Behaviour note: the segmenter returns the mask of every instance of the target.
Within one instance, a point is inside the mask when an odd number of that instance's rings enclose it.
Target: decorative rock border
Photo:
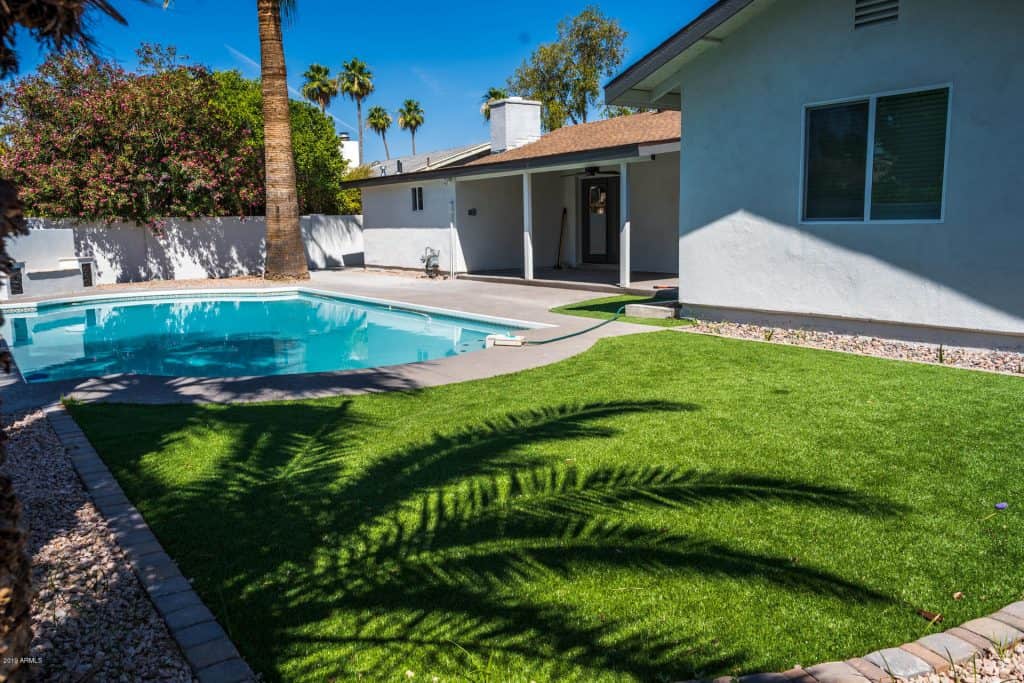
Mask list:
[[[804,668],[798,667],[782,673],[763,673],[738,677],[722,677],[714,679],[713,683],[794,683],[891,683],[949,671],[953,664],[959,664],[999,648],[1011,648],[1024,641],[1024,601],[1012,604],[989,616],[972,620],[945,632],[927,635],[914,642],[895,647],[878,650],[859,658],[824,663]],[[690,681],[686,683],[703,683],[700,681]]]
[[[116,480],[66,409],[58,402],[44,407],[43,411],[66,451],[95,506],[106,519],[118,543],[129,559],[134,573],[157,609],[200,683],[243,683],[257,679],[213,614],[205,605],[151,531],[142,516],[125,495]]]

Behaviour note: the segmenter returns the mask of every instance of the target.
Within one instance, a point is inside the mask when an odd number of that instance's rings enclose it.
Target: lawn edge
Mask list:
[[[200,683],[238,683],[257,680],[255,675],[223,628],[161,545],[141,514],[126,496],[118,483],[71,414],[60,401],[43,406],[42,410],[68,456],[90,499],[110,528],[118,545],[127,556],[133,572]]]

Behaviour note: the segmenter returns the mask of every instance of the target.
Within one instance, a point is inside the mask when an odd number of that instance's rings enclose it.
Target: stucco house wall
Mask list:
[[[899,21],[854,31],[852,25],[854,0],[782,0],[768,4],[723,41],[696,57],[682,69],[683,129],[679,183],[679,262],[681,302],[702,306],[829,316],[1024,335],[1024,227],[1021,216],[1021,191],[1024,186],[1024,141],[1019,113],[1024,109],[1024,45],[1019,32],[1024,23],[1024,3],[1014,0],[901,0]],[[800,222],[805,104],[947,84],[952,88],[944,221],[938,222],[816,224]]]
[[[680,196],[680,153],[659,154],[653,161],[632,164],[630,168],[631,240],[632,270],[665,273],[676,273],[679,266],[678,256],[679,232],[678,216]]]
[[[458,233],[463,254],[462,271],[475,272],[513,268],[520,268],[523,263],[523,219],[522,182],[520,177],[504,177],[491,179],[459,181],[456,186],[458,214]],[[475,210],[475,215],[469,215],[470,210]]]
[[[449,226],[451,218],[451,203],[455,198],[454,184],[439,180],[433,180],[410,185],[405,184],[366,188],[362,192],[364,226],[365,263],[369,266],[406,268],[423,268],[421,259],[427,247],[439,250],[442,271],[450,270],[452,261]],[[413,187],[423,187],[423,211],[413,211],[411,193]],[[460,250],[456,247],[456,257]]]

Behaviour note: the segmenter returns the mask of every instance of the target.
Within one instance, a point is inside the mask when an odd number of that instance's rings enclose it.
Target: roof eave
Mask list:
[[[434,180],[465,178],[503,173],[538,171],[557,166],[633,158],[641,156],[640,150],[657,144],[679,141],[678,136],[669,139],[647,141],[607,148],[512,160],[502,162],[453,167],[428,171],[370,178],[342,183],[342,189],[361,189],[391,185],[404,184]]]
[[[605,100],[608,105],[635,106],[658,106],[664,108],[678,108],[669,106],[664,97],[655,102],[650,101],[649,91],[636,88],[639,83],[653,75],[738,14],[756,0],[719,0],[704,12],[653,50],[635,62],[605,86]],[[645,101],[645,93],[649,94]]]

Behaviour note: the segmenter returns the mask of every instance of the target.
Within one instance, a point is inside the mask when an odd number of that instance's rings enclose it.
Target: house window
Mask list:
[[[949,88],[928,90],[874,97],[831,105],[810,107],[806,111],[806,137],[804,163],[804,195],[802,217],[804,221],[934,221],[942,219],[949,106]]]
[[[423,211],[423,187],[415,187],[411,189],[412,197],[412,211]]]

